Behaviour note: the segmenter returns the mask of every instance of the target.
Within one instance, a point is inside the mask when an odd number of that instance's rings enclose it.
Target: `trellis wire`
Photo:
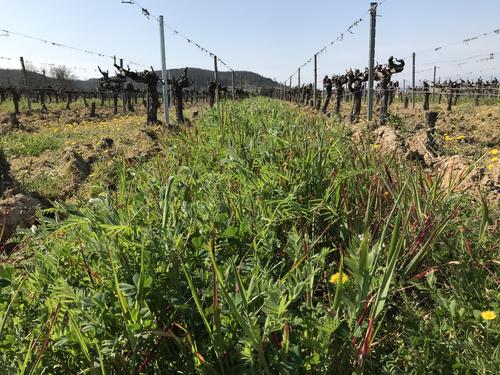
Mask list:
[[[165,23],[164,26],[171,31],[176,35],[182,38],[188,42],[188,43],[193,45],[201,51],[213,58],[213,57],[217,56],[217,60],[224,66],[228,69],[232,71],[233,69],[215,53],[208,49],[202,46],[191,38],[182,33],[171,26]],[[122,3],[135,5],[140,8],[143,14],[147,18],[152,17],[158,21],[158,17],[151,13],[150,11],[135,0],[122,0]]]
[[[90,50],[67,45],[62,43],[51,41],[47,39],[23,33],[15,32],[10,30],[4,29],[0,29],[0,31],[7,32],[8,36],[13,35],[23,37],[29,39],[38,41],[57,47],[69,49],[85,53],[91,55],[96,56],[113,59],[113,60],[117,57],[115,56],[108,55],[103,53]],[[128,59],[122,59],[131,65],[145,67],[145,65],[138,63]]]

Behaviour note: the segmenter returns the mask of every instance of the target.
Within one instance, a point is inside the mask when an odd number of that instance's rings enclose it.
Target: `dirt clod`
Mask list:
[[[0,199],[0,217],[2,229],[0,231],[1,235],[0,242],[5,241],[13,235],[18,227],[26,228],[32,225],[35,221],[35,214],[38,207],[40,207],[40,202],[32,196],[20,193],[12,196]]]
[[[433,163],[435,157],[437,156],[436,151],[429,147],[428,143],[428,139],[426,130],[421,130],[415,135],[407,140],[407,153],[406,155],[408,159],[421,162],[425,167],[430,167]]]
[[[465,191],[475,187],[481,175],[480,169],[472,167],[465,157],[458,155],[454,155],[450,157],[442,157],[436,159],[433,166],[438,176],[442,177],[442,186],[449,188],[454,191]]]
[[[68,163],[67,167],[73,178],[73,184],[77,185],[84,181],[88,177],[90,173],[90,163],[83,158],[79,153],[72,149],[69,149],[64,156],[63,160]]]
[[[0,196],[2,196],[4,192],[12,183],[12,181],[10,175],[10,166],[6,158],[2,149],[0,149]]]
[[[400,151],[400,145],[401,143],[398,136],[396,132],[392,127],[386,126],[382,126],[378,128],[373,132],[376,144],[380,145],[380,152],[383,154],[392,154],[396,152]]]
[[[102,150],[101,151],[113,148],[114,144],[114,142],[112,138],[106,137],[101,142],[98,147],[98,150]]]

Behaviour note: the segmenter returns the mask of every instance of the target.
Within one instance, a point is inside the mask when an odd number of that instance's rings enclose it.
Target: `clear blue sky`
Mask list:
[[[187,1],[139,0],[152,14],[164,14],[166,23],[191,37],[201,45],[214,51],[235,70],[251,70],[282,82],[314,53],[330,41],[368,10],[370,0],[311,0],[307,1],[287,0],[191,0]],[[121,0],[0,0],[0,28],[33,35],[49,40],[121,57],[159,68],[160,62],[158,25],[154,19],[148,21],[136,6],[121,4]],[[463,39],[500,28],[500,0],[388,0],[379,8],[376,60],[384,63],[389,56],[409,56],[413,50],[417,52],[456,43],[435,53],[417,54],[417,70],[428,70],[417,75],[417,80],[432,77],[432,62],[464,59],[472,56],[500,52],[500,34],[494,34],[472,42],[467,46],[459,42]],[[97,64],[112,69],[110,60],[48,45],[12,35],[8,37],[0,36],[0,56],[14,58],[10,61],[0,59],[0,67],[19,67],[18,56],[36,62],[34,66],[40,68],[42,62],[82,67],[88,71],[74,69],[75,74],[81,78],[98,75],[93,71]],[[352,66],[362,68],[367,65],[369,24],[367,18],[353,33],[319,57],[319,78],[326,74],[341,72]],[[166,29],[168,67],[192,66],[212,69],[212,59]],[[446,78],[461,74],[467,77],[500,75],[500,53],[494,60],[460,66],[456,63],[439,63],[438,77]],[[302,71],[303,82],[312,80],[312,63]],[[408,68],[399,78],[410,78],[410,59],[407,59]]]

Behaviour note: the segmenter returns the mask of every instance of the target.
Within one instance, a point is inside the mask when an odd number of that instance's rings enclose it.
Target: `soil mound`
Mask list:
[[[375,144],[379,145],[379,149],[381,154],[385,154],[386,155],[395,153],[400,151],[401,147],[401,142],[396,131],[392,128],[388,126],[383,126],[376,129],[373,133],[375,141]]]
[[[18,227],[27,228],[34,224],[36,211],[40,206],[40,202],[38,199],[26,194],[20,193],[14,195],[0,198],[0,219],[2,223],[0,231],[1,235],[0,238],[0,242],[3,242],[9,239],[15,232]]]
[[[20,192],[16,184],[10,175],[10,166],[4,155],[3,150],[0,150],[0,243],[9,239],[15,232],[18,227],[29,227],[34,223],[36,210],[41,204],[39,200],[26,193]]]

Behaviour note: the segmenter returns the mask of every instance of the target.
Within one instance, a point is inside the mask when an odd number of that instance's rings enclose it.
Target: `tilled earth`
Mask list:
[[[118,167],[124,163],[129,164],[141,163],[148,160],[161,150],[161,141],[170,134],[170,130],[163,126],[146,125],[146,113],[143,107],[136,112],[114,115],[112,108],[97,108],[97,117],[89,117],[87,108],[77,108],[70,110],[56,110],[45,113],[35,109],[31,114],[18,114],[19,126],[10,127],[8,113],[0,113],[0,220],[4,221],[0,228],[0,243],[9,238],[17,227],[28,227],[34,223],[36,208],[50,207],[53,201],[69,201],[80,198],[87,199],[105,189],[114,189]],[[193,111],[204,111],[199,107],[185,109],[188,119]]]
[[[438,112],[435,134],[435,144],[430,148],[427,139],[427,127],[425,115],[420,102],[414,109],[405,109],[402,102],[397,98],[389,110],[390,115],[387,123],[382,125],[377,123],[369,124],[366,120],[366,105],[363,104],[359,123],[353,125],[348,122],[352,103],[342,102],[341,116],[329,115],[333,120],[332,126],[337,126],[336,121],[340,120],[353,131],[353,138],[360,143],[367,144],[382,155],[395,155],[412,160],[422,165],[431,177],[440,179],[445,187],[452,191],[466,190],[477,197],[481,195],[486,197],[493,209],[500,210],[500,102],[476,105],[467,100],[463,100],[448,113],[445,103],[431,102],[430,110]],[[317,113],[309,107],[303,108],[313,116]],[[333,111],[332,104],[328,111]]]

